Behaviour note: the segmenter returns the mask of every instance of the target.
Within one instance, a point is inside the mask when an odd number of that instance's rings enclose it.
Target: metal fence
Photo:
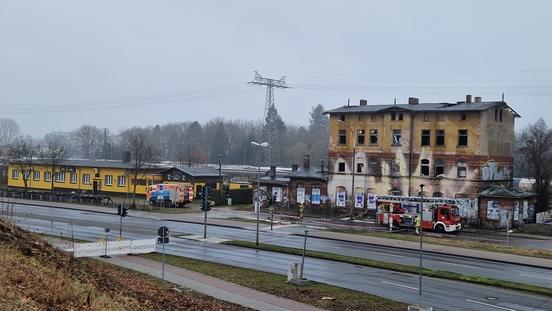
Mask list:
[[[104,255],[141,254],[155,252],[157,240],[156,238],[149,238],[147,239],[111,241],[105,241],[82,243],[75,243],[73,251],[75,257],[94,257]]]

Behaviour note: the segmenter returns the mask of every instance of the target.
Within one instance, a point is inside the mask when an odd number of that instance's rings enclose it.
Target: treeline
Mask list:
[[[54,144],[63,146],[64,158],[109,159],[120,160],[124,151],[130,151],[134,158],[137,154],[136,136],[140,136],[142,143],[154,151],[150,161],[172,161],[183,164],[195,164],[218,163],[220,156],[223,164],[257,165],[258,147],[252,146],[251,142],[269,142],[269,148],[263,148],[262,165],[270,165],[287,166],[299,163],[305,154],[309,154],[314,162],[327,158],[328,146],[328,118],[323,113],[325,108],[320,104],[312,108],[309,114],[308,125],[300,126],[285,123],[274,107],[269,110],[265,120],[255,121],[214,119],[202,124],[196,121],[186,121],[126,129],[114,134],[108,129],[86,124],[70,132],[52,132],[39,139],[20,135],[19,125],[10,119],[0,119],[0,143],[3,155],[9,155],[11,146],[25,144],[42,150],[47,146]],[[12,157],[15,151],[11,148]]]

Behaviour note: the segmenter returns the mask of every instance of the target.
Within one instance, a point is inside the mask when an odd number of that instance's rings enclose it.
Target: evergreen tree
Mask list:
[[[263,162],[272,165],[289,165],[286,153],[286,145],[284,147],[285,137],[287,130],[286,126],[281,117],[274,106],[271,106],[268,111],[263,129],[265,139],[269,144],[266,152],[267,156]]]
[[[226,158],[229,145],[229,139],[227,131],[222,121],[219,121],[217,125],[209,146],[209,163],[218,163],[218,156],[221,155]]]

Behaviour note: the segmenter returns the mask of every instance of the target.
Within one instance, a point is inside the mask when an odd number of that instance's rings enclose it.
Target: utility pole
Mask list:
[[[286,85],[285,76],[282,76],[279,80],[267,78],[262,77],[257,71],[254,71],[255,75],[253,80],[247,83],[253,85],[266,86],[266,92],[265,105],[263,117],[263,122],[265,122],[267,115],[269,109],[274,106],[274,88],[280,88],[282,89],[291,88]],[[271,139],[271,135],[270,130],[267,137],[268,143],[268,166],[272,165],[271,164],[271,160],[270,147],[272,143]]]

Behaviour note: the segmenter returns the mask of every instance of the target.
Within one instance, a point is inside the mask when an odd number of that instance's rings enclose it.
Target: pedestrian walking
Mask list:
[[[421,224],[420,220],[421,220],[420,216],[416,216],[415,223],[416,236],[417,235],[421,234],[420,233],[420,228]]]

